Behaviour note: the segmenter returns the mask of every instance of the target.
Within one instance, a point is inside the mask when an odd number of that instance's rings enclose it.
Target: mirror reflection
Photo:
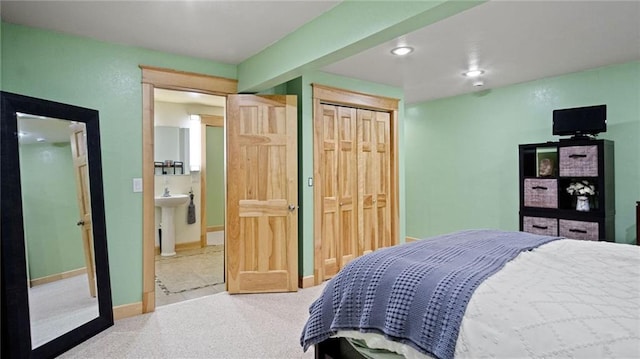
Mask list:
[[[19,151],[27,273],[32,348],[36,348],[99,316],[96,288],[87,156],[86,132],[84,123],[27,114],[18,113]]]

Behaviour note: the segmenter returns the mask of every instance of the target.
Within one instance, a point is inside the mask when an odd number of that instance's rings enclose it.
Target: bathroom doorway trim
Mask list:
[[[219,77],[150,66],[140,65],[142,72],[142,94],[143,116],[142,120],[143,164],[143,274],[142,313],[153,312],[155,307],[155,237],[154,170],[153,166],[154,156],[154,88],[195,92],[206,94],[224,96],[237,93],[237,80]]]

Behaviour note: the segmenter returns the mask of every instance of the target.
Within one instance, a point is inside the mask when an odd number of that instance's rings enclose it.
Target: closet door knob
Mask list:
[[[82,226],[86,223],[82,220],[79,221],[75,224],[78,226]]]

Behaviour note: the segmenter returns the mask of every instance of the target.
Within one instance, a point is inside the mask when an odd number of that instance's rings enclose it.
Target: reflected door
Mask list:
[[[93,243],[90,196],[89,188],[88,175],[87,147],[86,142],[86,125],[79,123],[75,123],[70,126],[71,133],[70,140],[75,178],[76,182],[77,199],[79,211],[79,220],[76,224],[81,227],[82,237],[82,243],[88,282],[89,292],[92,297],[96,297],[95,268],[92,244]]]

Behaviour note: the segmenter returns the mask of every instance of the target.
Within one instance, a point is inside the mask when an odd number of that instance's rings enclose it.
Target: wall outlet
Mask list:
[[[143,190],[143,185],[142,178],[133,178],[133,192],[142,192]]]

